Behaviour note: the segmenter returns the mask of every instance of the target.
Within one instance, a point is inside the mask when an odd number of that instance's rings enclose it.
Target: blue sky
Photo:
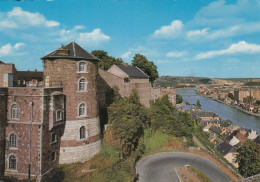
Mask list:
[[[130,63],[135,53],[141,53],[156,64],[160,75],[185,76],[228,77],[260,77],[260,0],[141,0],[26,0],[21,2],[2,0],[0,4],[0,60],[9,63],[15,63],[18,70],[43,70],[40,58],[70,41],[75,41],[89,51],[100,49],[107,51],[111,56],[120,57],[126,62]]]

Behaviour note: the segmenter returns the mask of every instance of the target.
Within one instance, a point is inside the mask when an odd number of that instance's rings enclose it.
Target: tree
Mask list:
[[[199,100],[197,100],[196,109],[201,109],[201,105]]]
[[[134,91],[129,98],[123,98],[116,100],[113,104],[112,103],[108,109],[108,111],[109,123],[112,124],[112,129],[114,132],[116,137],[119,138],[121,146],[123,153],[124,157],[130,155],[132,150],[134,150],[137,146],[140,138],[143,134],[144,130],[144,128],[146,125],[148,120],[146,108],[140,104],[138,96]]]
[[[249,96],[248,96],[244,98],[243,97],[243,102],[247,104],[251,104],[253,100],[253,97]]]
[[[260,146],[252,141],[250,140],[249,139],[246,143],[241,146],[238,150],[237,160],[239,167],[238,169],[241,174],[245,177],[247,177],[260,173]]]
[[[192,136],[192,132],[194,131],[194,121],[191,114],[186,111],[184,112],[179,112],[178,115],[178,122],[183,125],[184,125],[185,129],[185,130],[182,131],[185,133],[182,133],[186,136]]]
[[[137,66],[139,68],[148,75],[151,82],[153,83],[158,76],[157,66],[151,61],[147,61],[149,60],[143,55],[139,54],[135,54],[135,55],[132,61],[132,66]]]
[[[98,67],[104,70],[108,70],[111,66],[115,64],[115,65],[119,65],[123,64],[123,60],[120,58],[115,58],[111,56],[108,56],[107,52],[103,50],[95,50],[91,52],[93,55],[100,59],[100,62],[98,63]]]
[[[181,95],[176,94],[176,104],[179,104],[183,102],[183,99]]]

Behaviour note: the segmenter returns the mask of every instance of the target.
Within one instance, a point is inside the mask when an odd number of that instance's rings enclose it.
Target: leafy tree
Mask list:
[[[188,130],[186,131],[187,124],[186,126],[184,120],[188,119],[187,118],[186,115],[180,115],[181,119],[177,117],[173,113],[174,109],[172,105],[169,100],[167,95],[164,95],[161,99],[157,99],[154,103],[151,103],[151,106],[149,110],[149,115],[151,124],[151,128],[155,131],[160,131],[164,133],[173,135],[178,137],[179,136],[187,136],[188,134]],[[186,122],[189,123],[189,121]]]
[[[234,96],[233,93],[228,93],[228,97],[233,100],[234,100]]]
[[[185,133],[182,133],[186,136],[191,136],[193,131],[194,131],[194,121],[190,113],[189,113],[185,111],[186,112],[179,112],[178,115],[178,123],[182,124],[183,126],[184,124],[185,130],[182,131]]]
[[[104,70],[108,70],[111,66],[115,64],[118,65],[119,65],[123,64],[123,60],[120,58],[115,58],[111,56],[108,56],[107,52],[103,50],[95,50],[91,52],[93,55],[100,59],[100,62],[98,64],[99,68],[103,69]]]
[[[176,104],[179,104],[183,102],[183,99],[181,95],[176,94]]]
[[[199,100],[197,100],[196,109],[201,109],[201,105]]]
[[[247,104],[251,104],[253,100],[253,97],[249,96],[248,96],[244,98],[243,97],[243,102]]]
[[[260,173],[260,146],[252,141],[250,140],[249,139],[246,143],[241,146],[238,150],[237,160],[239,167],[239,172],[245,177],[247,177]]]
[[[133,92],[129,98],[123,98],[116,100],[113,104],[112,103],[108,109],[108,111],[109,123],[112,124],[112,128],[114,132],[116,137],[119,138],[124,157],[125,156],[130,155],[132,150],[133,150],[137,147],[139,139],[143,135],[144,127],[146,126],[148,119],[146,109],[145,107],[140,104],[137,93]]]
[[[132,61],[132,66],[137,66],[139,68],[148,75],[151,82],[153,83],[158,76],[157,66],[151,61],[147,61],[149,60],[143,55],[139,54],[135,54],[135,55]]]

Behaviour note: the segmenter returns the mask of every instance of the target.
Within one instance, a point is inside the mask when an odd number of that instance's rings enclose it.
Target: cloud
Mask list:
[[[187,32],[187,36],[189,39],[192,38],[199,36],[203,36],[207,34],[209,29],[211,28],[205,28],[201,30],[195,30],[189,31]]]
[[[133,53],[132,51],[128,51],[124,53],[120,56],[122,59],[129,59],[130,57]]]
[[[5,45],[4,44],[1,48],[0,46],[0,56],[7,56],[21,54],[21,53],[16,52],[22,47],[26,45],[27,44],[21,43],[16,43],[13,47],[10,43]]]
[[[158,38],[174,38],[178,36],[181,32],[183,28],[184,25],[183,25],[182,21],[178,20],[173,20],[175,21],[172,21],[170,25],[166,25],[161,27],[159,30],[155,30],[154,35],[153,33],[153,37]]]
[[[172,57],[177,58],[182,57],[188,54],[187,53],[186,51],[177,52],[179,51],[170,51],[172,52],[168,52],[166,55],[166,57]]]
[[[73,28],[74,29],[68,30],[62,30],[60,33],[60,39],[59,37],[58,41],[66,42],[74,40],[81,44],[87,45],[90,46],[96,46],[101,44],[101,43],[109,41],[111,39],[110,36],[107,35],[102,32],[100,28],[97,28],[95,29],[91,32],[79,32],[80,30],[85,29],[85,27],[80,25],[78,25]]]
[[[86,43],[84,44],[94,45],[98,45],[103,42],[109,41],[111,39],[110,36],[106,35],[103,33],[102,32],[100,28],[97,28],[95,29],[91,32],[79,33],[79,37],[77,39],[78,42],[83,44]]]
[[[249,54],[253,54],[260,53],[260,45],[254,44],[250,44],[244,41],[241,41],[235,44],[232,44],[229,48],[221,50],[214,51],[210,51],[203,53],[197,54],[195,57],[195,59],[203,59],[212,58],[216,56],[231,54],[236,54],[240,53]]]
[[[41,14],[37,12],[36,13],[32,13],[27,11],[22,10],[22,8],[18,7],[14,7],[12,10],[4,14],[4,16],[0,19],[2,19],[0,22],[0,28],[5,28],[12,29],[10,28],[29,27],[37,26],[50,27],[56,27],[60,25],[60,23],[56,21],[52,20],[48,20]]]

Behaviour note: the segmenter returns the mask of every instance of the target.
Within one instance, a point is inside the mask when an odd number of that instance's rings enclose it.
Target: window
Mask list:
[[[55,161],[56,159],[56,152],[52,152],[51,155],[51,162]]]
[[[81,72],[86,72],[86,63],[84,62],[80,62],[78,67],[78,71]]]
[[[78,110],[79,112],[79,116],[86,116],[87,115],[86,108],[86,104],[85,103],[81,103],[79,106]]]
[[[11,169],[16,170],[17,168],[17,161],[15,155],[11,155],[9,158],[9,169]]]
[[[12,105],[11,111],[12,117],[12,119],[18,119],[19,117],[19,109],[17,104],[13,104],[15,105]]]
[[[82,139],[86,138],[86,131],[85,126],[82,126],[80,129],[80,139]]]
[[[57,135],[55,133],[51,133],[51,143],[53,143],[57,142]]]
[[[10,133],[9,142],[9,147],[17,147],[16,138],[16,136],[13,132],[11,135]]]
[[[56,113],[56,121],[61,121],[63,118],[63,114],[62,110],[57,110]]]
[[[79,81],[78,88],[79,91],[86,91],[86,80],[83,78],[82,77]]]

